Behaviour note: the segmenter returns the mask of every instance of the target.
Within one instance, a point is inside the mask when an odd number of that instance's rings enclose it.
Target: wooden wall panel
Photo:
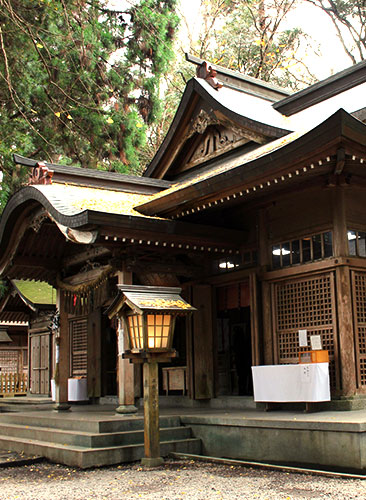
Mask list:
[[[268,211],[268,233],[270,241],[282,241],[287,238],[297,237],[300,233],[303,234],[317,232],[318,228],[330,227],[332,224],[332,204],[331,189],[319,189],[310,190],[309,192],[294,192],[279,198],[273,206]]]
[[[345,198],[346,202],[347,212],[346,216],[348,229],[356,229],[365,230],[366,226],[365,213],[365,193],[364,189],[359,188],[352,186],[352,189],[345,189]]]
[[[205,399],[212,398],[214,394],[213,367],[213,331],[212,308],[212,287],[209,285],[198,285],[193,287],[192,294],[192,304],[198,309],[193,314],[193,350],[194,372],[194,399]]]

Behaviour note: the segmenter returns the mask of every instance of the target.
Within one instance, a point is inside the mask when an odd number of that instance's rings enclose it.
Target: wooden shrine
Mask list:
[[[60,318],[55,335],[56,407],[66,407],[68,378],[87,377],[88,398],[94,402],[105,396],[118,395],[120,411],[131,409],[141,393],[141,370],[122,357],[126,344],[125,331],[105,314],[118,292],[118,285],[173,286],[182,288],[182,296],[198,310],[190,317],[177,320],[174,347],[181,355],[161,368],[166,375],[172,367],[185,374],[183,388],[191,399],[208,399],[223,395],[252,395],[250,366],[297,363],[300,351],[310,351],[310,345],[299,348],[298,330],[321,337],[322,347],[329,352],[332,399],[366,394],[366,229],[363,206],[366,189],[366,65],[365,61],[291,96],[285,90],[188,56],[198,69],[196,78],[189,81],[168,134],[142,178],[40,162],[15,155],[16,163],[29,167],[31,182],[10,198],[0,222],[0,273],[3,278],[47,281],[57,289]],[[176,391],[165,380],[160,393],[182,394],[181,384]]]

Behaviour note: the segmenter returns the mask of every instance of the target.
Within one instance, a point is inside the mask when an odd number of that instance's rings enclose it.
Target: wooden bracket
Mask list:
[[[334,173],[335,175],[339,175],[342,173],[345,163],[345,157],[346,157],[344,148],[339,148],[337,151],[336,165],[335,168]]]

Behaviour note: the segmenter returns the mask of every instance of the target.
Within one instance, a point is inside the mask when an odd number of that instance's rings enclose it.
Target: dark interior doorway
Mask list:
[[[245,283],[241,283],[225,287],[220,287],[217,291],[217,364],[216,391],[217,395],[229,395],[248,396],[253,394],[251,368],[252,364],[251,343],[251,326],[249,300],[249,284]]]
[[[105,317],[102,318],[102,347],[101,351],[102,359],[102,386],[101,388],[102,396],[117,395],[117,331],[111,326],[111,322]]]

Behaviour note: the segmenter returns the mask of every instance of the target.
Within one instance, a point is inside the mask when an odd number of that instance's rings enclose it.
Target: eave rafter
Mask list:
[[[256,196],[284,182],[295,183],[295,179],[303,176],[329,174],[326,169],[337,164],[340,170],[342,160],[340,151],[344,149],[345,158],[356,155],[360,160],[361,165],[366,154],[365,150],[366,142],[366,126],[341,109],[318,126],[306,133],[295,133],[286,138],[281,139],[276,143],[265,145],[258,156],[252,159],[251,154],[240,164],[237,159],[234,167],[228,159],[227,167],[218,165],[217,172],[208,172],[168,190],[162,195],[156,196],[136,209],[147,215],[163,216],[174,218],[181,218],[203,210],[207,210],[220,204],[232,203],[235,198]]]

